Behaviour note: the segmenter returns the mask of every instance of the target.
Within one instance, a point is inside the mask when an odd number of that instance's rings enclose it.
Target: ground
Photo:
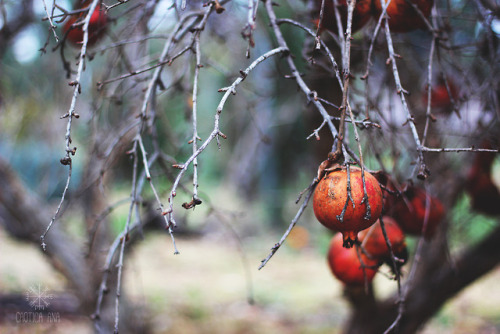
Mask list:
[[[256,269],[279,236],[242,239],[246,258],[243,262],[235,240],[222,230],[194,238],[177,238],[180,255],[173,255],[170,236],[159,233],[147,236],[126,262],[126,291],[135,302],[144,305],[148,309],[144,313],[153,324],[156,333],[209,333],[262,333],[285,334],[306,333],[310,334],[339,333],[350,309],[342,295],[342,287],[330,274],[323,255],[311,245],[296,250],[285,245],[261,271]],[[423,330],[424,334],[439,333],[500,333],[500,291],[496,283],[500,280],[500,267],[469,287],[449,303]],[[50,267],[36,248],[7,238],[5,232],[0,229],[0,293],[26,293],[32,284],[41,284],[55,294],[65,291],[65,279]],[[91,322],[86,317],[67,319],[63,317],[55,323],[49,324],[19,323],[14,315],[0,323],[0,333],[92,333]],[[393,292],[396,284],[380,274],[375,281],[377,291],[383,296]],[[253,304],[247,303],[249,298],[254,300]]]

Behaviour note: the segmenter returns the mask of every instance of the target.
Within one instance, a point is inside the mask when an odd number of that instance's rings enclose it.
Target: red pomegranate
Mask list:
[[[425,27],[425,23],[413,7],[405,0],[391,0],[387,8],[387,14],[389,18],[388,22],[391,31],[401,33],[423,28]],[[433,4],[433,0],[408,0],[417,6],[426,19],[429,17]],[[378,20],[382,12],[381,0],[373,0],[373,11],[374,17]]]
[[[88,46],[92,46],[104,36],[108,22],[108,17],[105,11],[105,7],[100,3],[92,14],[89,24],[89,33]],[[72,44],[76,46],[80,45],[83,41],[83,31],[82,29],[83,25],[73,26],[73,24],[81,22],[85,19],[87,12],[84,12],[70,17],[63,27],[63,31],[66,35],[66,39]],[[91,1],[87,1],[81,5],[81,9],[87,7]]]
[[[368,22],[371,17],[371,0],[357,0],[353,14],[352,31],[354,33],[360,29]],[[336,34],[338,33],[338,27],[334,9],[333,0],[325,0],[323,16],[323,19],[321,23],[321,30],[328,30]],[[338,0],[338,11],[342,21],[342,26],[345,32],[347,24],[347,4],[346,0]],[[315,26],[318,27],[321,5],[322,0],[315,0],[315,8],[313,14]]]
[[[390,252],[383,234],[380,219],[375,224],[359,233],[359,238],[365,251],[374,258],[384,258],[390,256]],[[402,253],[406,246],[405,235],[395,220],[387,215],[382,218],[387,236],[391,244],[393,253],[398,254]]]
[[[327,256],[327,260],[330,268],[334,276],[348,286],[361,286],[372,281],[378,269],[379,263],[376,259],[371,259],[361,252],[361,248],[357,247],[347,249],[343,247],[343,239],[341,234],[337,233],[331,240],[329,250]]]
[[[382,209],[382,193],[378,181],[368,172],[364,173],[365,177],[366,191],[370,208],[370,212],[367,212],[367,204],[363,202],[364,194],[362,176],[360,168],[354,167],[350,167],[350,188],[351,198],[347,204],[348,194],[348,175],[346,167],[338,167],[323,176],[316,187],[313,198],[313,209],[316,217],[321,224],[332,230],[343,233],[344,247],[349,248],[353,246],[357,239],[358,232],[369,227],[380,217]],[[342,221],[341,216],[345,206],[346,208]]]
[[[431,238],[434,234],[438,225],[444,216],[445,212],[444,206],[439,199],[431,196],[423,189],[413,186],[408,186],[404,192],[402,198],[400,198],[394,207],[393,216],[404,232],[409,234],[418,235],[423,235],[427,238]]]

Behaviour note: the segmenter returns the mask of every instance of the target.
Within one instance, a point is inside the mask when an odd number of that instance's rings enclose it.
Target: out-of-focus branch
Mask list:
[[[67,118],[67,124],[65,138],[65,156],[60,160],[62,164],[68,166],[68,174],[65,187],[61,196],[60,202],[57,208],[44,232],[40,236],[42,248],[45,252],[46,246],[45,238],[52,227],[60,212],[66,196],[72,176],[72,161],[71,156],[75,155],[77,148],[75,147],[71,147],[72,141],[71,135],[73,119],[78,119],[79,115],[76,111],[76,104],[78,96],[81,94],[81,83],[83,74],[85,67],[85,62],[87,54],[87,47],[89,39],[89,27],[91,18],[99,2],[98,0],[93,0],[89,7],[89,10],[85,18],[82,29],[83,35],[83,39],[78,61],[78,69],[74,80],[68,84],[73,87],[73,94],[70,106],[68,112],[60,118]]]
[[[281,47],[269,51],[263,55],[259,57],[244,70],[240,71],[241,76],[236,79],[230,86],[219,89],[219,92],[224,92],[216,111],[213,130],[205,141],[199,146],[198,150],[191,155],[182,165],[175,165],[175,167],[180,169],[180,170],[171,188],[169,199],[169,210],[163,213],[168,216],[168,220],[170,224],[176,225],[175,222],[173,208],[174,198],[181,179],[196,157],[203,152],[210,143],[215,139],[217,140],[219,146],[220,146],[219,137],[226,138],[226,136],[221,132],[219,127],[220,117],[221,114],[226,102],[230,95],[236,94],[236,88],[249,74],[256,66],[270,57],[279,54],[284,54],[289,52],[288,48]]]
[[[29,25],[35,20],[35,16],[33,10],[33,0],[24,0],[20,1],[15,1],[20,8],[11,11],[12,13],[16,13],[17,15],[13,17],[8,21],[5,21],[7,17],[3,8],[1,11],[3,15],[4,23],[3,27],[0,30],[0,58],[2,58],[3,54],[9,49],[8,46],[12,41],[23,29]],[[6,5],[2,2],[0,6],[4,6]]]
[[[47,213],[46,204],[43,203],[26,189],[8,163],[0,159],[0,204],[0,222],[10,235],[24,241],[37,244],[39,241],[39,237],[45,228]],[[49,245],[46,250],[45,254],[57,270],[62,272],[79,295],[82,300],[88,299],[93,295],[86,266],[81,252],[80,245],[76,243],[62,230],[55,226],[52,232],[47,238]]]

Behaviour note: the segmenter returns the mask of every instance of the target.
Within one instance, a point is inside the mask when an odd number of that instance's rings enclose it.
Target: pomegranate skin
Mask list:
[[[89,33],[88,46],[92,46],[96,44],[105,34],[108,22],[108,17],[105,11],[105,9],[102,5],[98,5],[92,15],[89,24]],[[71,26],[76,22],[84,19],[86,14],[85,12],[75,16],[71,16],[65,24],[63,28],[63,32],[67,34],[66,40],[70,42],[73,46],[79,46],[83,41],[83,33],[82,26],[75,27]]]
[[[360,168],[354,167],[350,167],[350,177],[351,195],[352,201],[349,200],[344,216],[343,221],[338,220],[345,206],[348,197],[347,186],[347,171],[345,167],[341,167],[334,170],[328,173],[321,179],[316,187],[313,198],[313,210],[318,221],[326,227],[334,231],[342,232],[344,240],[343,246],[348,248],[353,246],[357,239],[358,232],[371,226],[381,215],[383,199],[381,189],[377,180],[370,173],[365,172],[365,178],[366,188],[370,210],[370,214],[368,217],[366,203],[362,203],[364,196],[362,176]]]
[[[362,231],[359,235],[359,239],[362,243],[362,245],[368,254],[375,258],[385,258],[391,255],[382,231],[380,220],[379,220],[369,228]],[[388,216],[384,216],[383,219],[384,226],[394,254],[402,253],[406,246],[405,235],[404,233],[396,221],[392,218]]]
[[[347,286],[361,286],[372,281],[377,271],[379,264],[377,260],[369,258],[360,251],[358,252],[356,248],[350,248],[348,249],[343,247],[343,236],[338,232],[332,239],[330,243],[330,247],[327,256],[328,264],[333,275]]]
[[[425,28],[425,23],[420,16],[411,5],[406,2],[406,0],[391,0],[387,8],[387,14],[389,18],[389,27],[392,32],[403,33],[418,29]],[[414,5],[415,3],[426,19],[430,15],[433,4],[433,0],[410,0]],[[382,8],[380,0],[373,0],[373,15],[377,21],[382,12]]]
[[[401,198],[396,204],[393,211],[393,216],[405,233],[415,235],[423,235],[427,238],[432,238],[435,232],[437,227],[445,214],[445,210],[443,205],[439,199],[431,196],[424,190],[420,188],[412,186],[408,186],[403,195],[404,198]],[[426,217],[426,211],[427,201],[429,204],[428,216]],[[428,223],[424,226],[426,218]]]

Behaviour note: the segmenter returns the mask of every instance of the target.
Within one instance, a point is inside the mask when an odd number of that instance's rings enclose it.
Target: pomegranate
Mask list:
[[[423,189],[409,185],[394,207],[393,216],[397,222],[405,233],[416,235],[423,235],[427,238],[431,238],[434,234],[438,225],[444,216],[445,212],[444,207],[440,200],[431,196]]]
[[[353,14],[352,31],[354,33],[360,29],[368,22],[371,17],[371,0],[357,0]],[[328,30],[336,34],[338,33],[338,27],[334,9],[333,0],[325,0],[323,16],[323,19],[321,23],[321,30]],[[341,18],[344,31],[347,25],[347,4],[346,0],[337,0],[339,14]],[[321,6],[321,0],[315,0],[314,21],[316,27],[318,26]]]
[[[491,175],[493,162],[495,158],[498,154],[486,152],[477,152],[475,156],[473,164],[467,175],[465,189],[470,196],[472,201],[472,207],[474,210],[487,215],[500,215],[500,192]],[[492,145],[488,142],[483,142],[481,145],[482,148],[486,148],[493,149]]]
[[[390,257],[390,252],[383,234],[380,220],[379,220],[369,228],[359,233],[359,240],[361,241],[365,251],[374,258],[383,258]],[[398,254],[402,253],[406,246],[405,235],[395,220],[387,215],[382,218],[387,236],[391,244],[393,253]]]
[[[405,0],[391,0],[387,8],[388,22],[391,31],[400,33],[407,32],[425,27],[425,23],[413,7]],[[417,6],[426,19],[429,17],[433,4],[433,0],[408,0]],[[382,12],[381,0],[373,0],[373,13],[377,21]]]
[[[431,89],[431,107],[445,113],[451,113],[454,107],[453,103],[458,97],[458,91],[455,85],[451,80],[448,80],[448,89],[445,82],[441,80],[440,82]],[[425,106],[427,106],[428,100],[428,96],[427,92],[424,92],[423,97],[423,102]]]
[[[481,177],[482,180],[478,180],[475,187],[476,191],[474,193],[470,193],[472,202],[472,206],[473,210],[486,215],[495,216],[500,215],[500,192],[498,188],[491,178]]]
[[[89,33],[88,46],[92,46],[104,36],[108,22],[108,17],[105,11],[105,7],[100,3],[92,14],[89,24]],[[80,45],[83,41],[83,31],[82,29],[83,25],[73,26],[73,24],[82,22],[87,14],[86,12],[79,13],[81,14],[71,16],[66,22],[63,28],[63,31],[66,36],[66,38],[72,45]],[[90,1],[86,1],[81,8],[85,8],[86,6],[90,5]]]
[[[343,236],[338,232],[331,240],[329,250],[327,256],[327,260],[330,268],[334,276],[348,286],[359,286],[372,281],[377,271],[379,263],[376,259],[371,259],[360,251],[362,250],[357,247],[348,249],[343,247]]]
[[[354,167],[350,167],[350,193],[351,197],[348,202],[348,175],[346,167],[338,167],[327,173],[322,177],[316,187],[313,198],[313,210],[318,221],[326,227],[332,230],[342,232],[344,241],[343,243],[344,247],[349,248],[353,246],[357,239],[358,232],[369,227],[380,217],[382,209],[382,193],[378,181],[368,172],[364,173],[365,177],[366,191],[370,208],[368,212],[366,202],[363,201],[364,195],[362,176],[360,168]],[[345,206],[345,212],[343,212]]]

